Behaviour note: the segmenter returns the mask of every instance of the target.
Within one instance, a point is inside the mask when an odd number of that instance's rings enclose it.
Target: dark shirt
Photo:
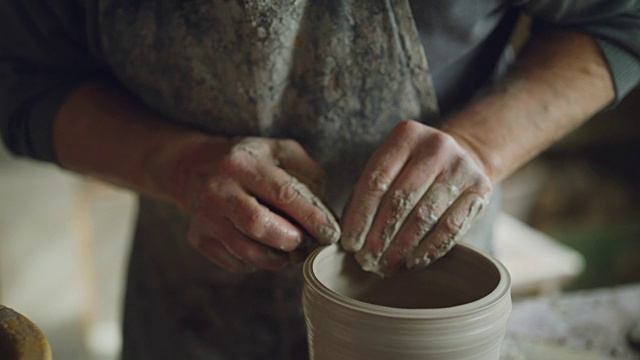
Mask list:
[[[412,0],[411,4],[418,29],[423,41],[440,106],[443,115],[460,106],[484,84],[497,62],[518,11],[523,11],[534,17],[534,32],[558,29],[584,32],[594,37],[608,61],[615,85],[618,100],[625,96],[640,81],[640,5],[634,0],[613,0],[565,1],[550,0],[508,1],[490,0],[424,1]],[[6,147],[15,154],[48,161],[56,161],[51,139],[53,116],[70,91],[81,82],[91,78],[101,78],[112,82],[112,74],[103,57],[99,31],[98,1],[47,0],[5,0],[0,5],[0,129]]]

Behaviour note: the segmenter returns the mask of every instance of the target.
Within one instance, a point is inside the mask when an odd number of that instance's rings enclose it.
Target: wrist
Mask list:
[[[458,145],[462,147],[473,160],[484,172],[493,183],[499,178],[499,170],[501,167],[501,159],[497,156],[491,154],[481,143],[465,132],[452,127],[444,126],[442,130],[449,135],[456,141]]]

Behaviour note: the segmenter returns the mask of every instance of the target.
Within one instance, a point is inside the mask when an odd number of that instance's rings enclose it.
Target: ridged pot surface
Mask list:
[[[425,269],[403,272],[385,279],[361,270],[351,254],[341,251],[336,244],[315,250],[307,259],[304,266],[305,285],[303,291],[303,306],[308,333],[310,357],[317,360],[362,359],[428,359],[432,360],[481,359],[498,359],[511,307],[509,274],[502,264],[488,256],[464,245],[457,245],[449,254]]]

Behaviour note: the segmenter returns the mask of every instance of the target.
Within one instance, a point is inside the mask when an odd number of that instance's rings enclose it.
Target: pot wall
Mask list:
[[[316,250],[309,257],[304,265],[305,285],[303,292],[303,304],[308,333],[310,357],[317,360],[332,359],[498,359],[507,321],[511,310],[510,279],[507,270],[497,261],[469,247],[458,245],[446,256],[425,269],[404,272],[386,280],[360,270],[352,255],[339,250],[337,244]]]

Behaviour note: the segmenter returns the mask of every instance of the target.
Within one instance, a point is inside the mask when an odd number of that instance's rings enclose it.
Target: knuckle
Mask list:
[[[433,207],[428,204],[422,204],[418,206],[416,213],[415,219],[419,229],[422,233],[426,233],[437,223],[438,219],[436,215]]]
[[[402,122],[401,125],[405,127],[407,131],[408,131],[412,134],[415,134],[420,132],[424,132],[429,127],[422,123],[418,121],[409,119]]]
[[[395,128],[392,134],[392,138],[404,145],[408,143],[415,143],[412,139],[416,139],[418,135],[422,133],[424,125],[418,122],[411,120],[406,120],[399,123]]]
[[[209,179],[200,196],[203,199],[210,201],[216,201],[219,199],[224,198],[226,201],[231,195],[226,195],[229,183],[218,177]]]
[[[465,217],[459,215],[453,214],[445,218],[443,225],[443,230],[448,234],[454,235],[459,233],[462,231],[465,221]]]
[[[413,192],[401,189],[396,189],[393,193],[391,197],[391,205],[394,213],[403,212],[409,209],[413,204],[416,194]]]
[[[483,174],[479,174],[475,179],[471,185],[469,189],[483,198],[489,198],[493,191],[493,185],[487,176]]]
[[[491,180],[488,175],[484,172],[481,172],[478,181],[478,185],[487,189],[488,192],[491,192],[493,188],[493,184]]]
[[[448,134],[440,131],[428,132],[421,140],[421,151],[427,158],[437,156],[449,159],[453,156],[457,156],[457,144],[454,138]]]
[[[241,174],[247,172],[249,165],[249,160],[244,160],[242,155],[229,154],[229,155],[220,161],[219,167],[221,174],[231,175],[232,176],[236,174]]]
[[[447,133],[441,131],[437,131],[429,134],[429,142],[435,145],[439,146],[443,146],[449,144],[450,141],[453,140]]]
[[[438,148],[449,148],[455,145],[456,143],[455,139],[447,133],[440,131],[431,134],[430,142],[431,142]]]
[[[446,149],[452,148],[456,148],[459,146],[455,138],[448,134],[444,132],[438,132],[437,135],[443,147],[448,148]]]
[[[277,199],[280,203],[286,204],[290,204],[300,197],[300,193],[296,186],[294,182],[290,180],[277,185],[275,189],[275,195]]]
[[[256,162],[257,156],[256,150],[252,149],[247,146],[237,146],[231,150],[229,154],[222,160],[221,164],[221,168],[226,171],[232,173],[238,171],[245,172],[250,169],[254,168]]]
[[[379,194],[383,193],[388,190],[389,186],[391,182],[391,175],[387,174],[382,170],[376,170],[368,174],[365,184],[367,192],[375,194]]]
[[[203,215],[219,213],[220,205],[224,205],[223,209],[232,209],[236,207],[238,202],[238,198],[234,192],[230,191],[227,182],[221,179],[211,179],[198,195],[194,202],[194,208],[197,213],[205,213]]]
[[[483,198],[488,197],[492,194],[492,185],[490,181],[486,180],[483,179],[480,183],[475,186],[477,191]]]
[[[415,134],[416,130],[418,129],[420,125],[418,122],[411,120],[404,120],[399,123],[395,128],[395,132],[402,135],[408,135]]]

